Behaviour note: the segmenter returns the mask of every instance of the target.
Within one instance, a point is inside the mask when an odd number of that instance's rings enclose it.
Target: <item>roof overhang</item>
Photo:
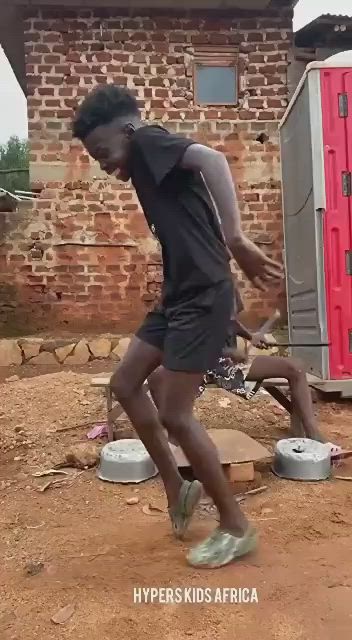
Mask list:
[[[175,8],[175,0],[60,0],[2,0],[1,4],[13,6],[31,6],[38,7],[43,6],[70,7],[78,7],[82,8],[89,7],[127,7],[132,9],[136,7],[143,8],[171,8],[180,10],[197,9],[220,9],[224,10],[229,9],[260,10],[266,9],[270,7],[292,8],[296,5],[298,0],[179,0]]]
[[[295,33],[295,45],[298,47],[313,47],[330,45],[335,45],[344,47],[345,43],[351,43],[352,37],[352,16],[340,15],[323,14],[312,21],[303,27]]]

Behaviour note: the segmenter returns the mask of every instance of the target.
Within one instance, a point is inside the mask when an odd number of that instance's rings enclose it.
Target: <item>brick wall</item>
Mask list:
[[[15,287],[13,308],[6,307],[6,319],[28,318],[25,325],[41,329],[64,326],[80,328],[90,326],[100,330],[106,326],[120,331],[133,328],[157,296],[161,279],[159,253],[140,212],[134,192],[127,186],[101,178],[78,142],[71,139],[70,124],[76,104],[98,83],[112,82],[129,87],[138,97],[144,118],[150,122],[161,122],[170,130],[189,135],[222,151],[226,154],[239,188],[245,231],[275,258],[281,258],[282,242],[278,123],[287,103],[287,62],[291,41],[291,14],[267,11],[253,17],[249,12],[230,12],[175,14],[171,17],[139,11],[137,15],[121,15],[122,10],[74,11],[32,9],[25,22],[27,77],[29,91],[28,106],[32,174],[35,180],[34,186],[42,190],[33,210],[14,218],[10,213],[3,225],[2,288]],[[204,45],[239,45],[241,87],[239,107],[199,108],[193,104],[192,81],[192,58],[195,46]],[[277,291],[258,296],[245,282],[241,282],[248,307],[262,318],[277,302]]]

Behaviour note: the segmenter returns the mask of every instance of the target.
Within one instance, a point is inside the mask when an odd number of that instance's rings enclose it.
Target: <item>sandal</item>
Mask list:
[[[192,481],[194,482],[184,481],[180,490],[178,504],[174,507],[168,509],[175,538],[182,539],[189,525],[191,518],[202,495],[202,484],[197,480]]]
[[[242,537],[237,537],[227,531],[222,530],[218,528],[204,541],[199,545],[191,550],[187,558],[190,565],[199,568],[218,568],[228,564],[254,550],[257,545],[257,534],[254,528],[250,526]]]

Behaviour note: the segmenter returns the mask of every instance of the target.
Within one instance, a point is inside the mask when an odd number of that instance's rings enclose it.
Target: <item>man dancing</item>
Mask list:
[[[161,304],[148,315],[132,340],[127,353],[111,378],[111,388],[159,469],[166,491],[172,525],[176,536],[182,536],[200,496],[200,482],[186,483],[180,475],[162,427],[175,436],[190,462],[195,473],[218,508],[220,525],[209,538],[189,552],[188,561],[198,567],[219,567],[251,551],[256,545],[256,533],[234,500],[225,478],[214,446],[206,432],[193,416],[193,406],[204,374],[216,364],[224,345],[233,308],[233,284],[229,262],[230,253],[244,273],[256,287],[263,289],[268,281],[282,278],[281,268],[252,243],[242,232],[239,209],[230,169],[223,154],[186,138],[171,134],[159,126],[148,126],[142,122],[136,100],[127,90],[111,85],[96,89],[87,96],[77,111],[73,125],[73,135],[82,141],[89,153],[107,173],[126,181],[131,179],[148,223],[158,237],[162,250],[164,277]],[[160,403],[157,411],[146,394],[143,383],[161,363],[164,371]]]

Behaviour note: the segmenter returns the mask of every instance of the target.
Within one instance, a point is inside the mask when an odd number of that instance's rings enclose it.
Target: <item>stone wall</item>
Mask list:
[[[124,354],[130,341],[130,337],[113,336],[97,336],[91,339],[87,338],[49,339],[31,337],[20,339],[0,339],[0,367],[18,366],[24,364],[49,366],[54,365],[63,365],[67,366],[84,365],[93,360],[109,359],[117,362]]]
[[[52,328],[114,327],[118,331],[131,331],[157,296],[162,278],[159,253],[141,214],[135,194],[130,187],[104,178],[77,141],[72,141],[70,129],[72,116],[79,102],[96,83],[112,82],[129,87],[139,99],[143,117],[148,121],[161,123],[172,131],[191,136],[224,152],[235,176],[240,194],[244,227],[248,234],[274,257],[281,259],[282,239],[278,122],[287,104],[287,69],[291,38],[291,14],[272,10],[254,15],[248,12],[176,13],[169,18],[159,13],[139,11],[137,15],[123,15],[121,10],[40,10],[32,7],[26,18],[26,43],[31,172],[35,187],[41,191],[33,210],[21,215],[9,214],[0,221],[0,259],[1,269],[0,285],[8,296],[2,322],[30,325],[30,330]],[[240,98],[238,107],[206,108],[193,105],[192,64],[195,48],[206,43],[213,46],[231,45],[239,47]],[[242,286],[249,309],[263,318],[277,302],[277,291],[259,296],[243,281]]]

